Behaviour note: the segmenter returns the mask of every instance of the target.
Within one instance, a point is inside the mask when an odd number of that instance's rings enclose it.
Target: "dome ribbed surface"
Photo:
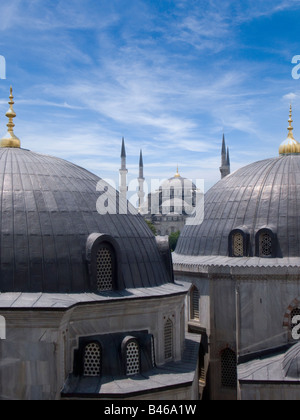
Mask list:
[[[126,215],[113,214],[99,215],[96,209],[96,203],[100,195],[96,188],[99,178],[84,169],[58,158],[42,155],[21,149],[0,149],[0,275],[0,292],[56,292],[71,293],[90,291],[90,282],[86,258],[86,240],[91,233],[101,233],[110,235],[117,241],[121,250],[122,271],[121,288],[149,287],[167,283],[169,276],[153,236],[141,216],[136,214]]]
[[[255,235],[260,229],[268,227],[277,234],[279,257],[295,257],[300,256],[300,155],[287,155],[254,163],[245,167],[226,177],[209,190],[205,196],[205,205],[204,220],[201,225],[193,226],[186,226],[180,237],[176,250],[177,254],[196,256],[217,255],[228,256],[228,238],[231,231],[239,228],[246,229],[250,236],[250,246],[253,251],[255,247]]]

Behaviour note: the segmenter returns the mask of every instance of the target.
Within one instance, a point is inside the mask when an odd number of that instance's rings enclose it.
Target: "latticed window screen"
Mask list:
[[[294,323],[293,325],[293,321],[292,323],[294,317],[296,316],[300,316],[300,308],[296,308],[291,311],[290,319],[290,323],[291,333],[292,331],[293,330],[295,326],[299,325],[300,322]]]
[[[270,234],[266,232],[265,233],[261,233],[259,237],[259,255],[262,257],[271,257],[272,255],[272,238]]]
[[[226,349],[222,352],[221,357],[221,376],[222,386],[225,387],[232,388],[236,388],[237,386],[237,360],[235,352],[230,349]]]
[[[98,250],[97,255],[97,291],[107,291],[113,289],[113,258],[112,251],[107,247],[103,247]]]
[[[164,331],[164,345],[165,359],[167,360],[172,358],[173,356],[173,324],[171,320],[169,318],[165,324]]]
[[[198,288],[194,286],[191,292],[191,300],[190,305],[191,303],[191,319],[198,320],[200,319],[199,303],[199,299],[200,299]]]
[[[95,343],[90,343],[92,344],[88,344],[85,348],[84,355],[84,376],[100,376],[101,370],[101,349],[99,345]]]
[[[126,350],[126,372],[127,376],[135,375],[140,373],[140,353],[139,346],[136,342],[132,341],[127,345]]]
[[[236,233],[233,235],[232,242],[232,253],[233,257],[243,257],[244,255],[244,239],[242,234],[240,233]]]

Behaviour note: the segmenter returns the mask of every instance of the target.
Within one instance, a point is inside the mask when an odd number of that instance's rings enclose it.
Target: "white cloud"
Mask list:
[[[283,98],[284,101],[289,101],[287,102],[292,103],[298,99],[298,95],[295,95],[297,94],[291,92],[291,93],[284,95]]]
[[[203,170],[212,179],[218,178],[219,152],[222,132],[225,131],[229,144],[243,143],[246,156],[233,153],[233,165],[239,165],[256,156],[247,154],[255,142],[276,143],[277,127],[270,130],[264,122],[268,107],[272,107],[275,123],[282,110],[284,101],[297,100],[299,93],[284,80],[268,71],[269,63],[246,57],[239,35],[239,26],[249,21],[297,6],[297,2],[277,1],[208,1],[195,2],[181,0],[171,8],[159,13],[149,1],[129,2],[124,10],[115,0],[94,2],[77,0],[56,1],[51,4],[40,0],[12,0],[0,6],[0,22],[3,28],[13,28],[12,37],[3,29],[1,45],[9,44],[12,51],[8,66],[19,86],[16,102],[17,118],[30,117],[27,122],[18,119],[16,134],[20,136],[25,147],[70,159],[100,174],[113,172],[119,165],[120,141],[123,134],[127,141],[129,165],[136,164],[140,147],[144,149],[148,167],[165,175],[173,173],[171,162],[191,165],[190,173]],[[1,98],[0,105],[6,113],[7,101]],[[264,48],[257,43],[254,48]],[[267,54],[277,54],[275,49]]]

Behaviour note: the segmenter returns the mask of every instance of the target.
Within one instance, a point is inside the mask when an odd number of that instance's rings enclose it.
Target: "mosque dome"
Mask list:
[[[0,282],[0,292],[28,292],[75,293],[99,291],[92,276],[100,270],[94,248],[106,244],[108,248],[102,252],[108,261],[104,268],[108,270],[109,263],[113,263],[111,270],[117,280],[117,290],[122,289],[157,286],[171,281],[171,276],[156,240],[142,218],[130,204],[128,214],[118,214],[115,208],[116,198],[118,203],[119,195],[100,178],[77,165],[58,158],[39,154],[21,148],[13,131],[15,113],[12,109],[12,93],[11,91],[8,133],[1,141],[0,156]],[[107,214],[99,214],[97,210],[97,200],[107,189]],[[110,255],[107,249],[112,250]]]
[[[178,167],[176,174],[172,177],[163,181],[157,190],[149,194],[147,200],[141,205],[141,214],[180,215],[180,216],[190,214],[192,213],[196,204],[196,196],[198,191],[196,185],[189,179],[182,177],[179,173]]]
[[[197,188],[195,184],[189,179],[182,177],[179,173],[177,168],[177,173],[172,177],[164,181],[161,185],[160,189],[167,192],[171,190],[172,189],[174,189],[175,193],[175,195],[177,191],[177,195],[184,195],[184,191],[196,191]]]
[[[300,257],[300,153],[285,150],[288,153],[281,153],[279,157],[256,162],[240,169],[220,181],[206,193],[205,198],[204,210],[198,206],[196,215],[203,214],[203,223],[191,223],[186,226],[180,237],[176,250],[176,255],[207,256],[251,257],[253,256],[274,258]],[[292,138],[292,128],[289,132]]]

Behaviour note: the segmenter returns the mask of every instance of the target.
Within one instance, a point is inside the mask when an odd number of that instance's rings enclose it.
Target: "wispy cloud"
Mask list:
[[[13,0],[0,6],[1,54],[7,55],[8,73],[7,83],[13,83],[16,89],[17,133],[24,141],[24,146],[68,159],[99,173],[111,174],[119,165],[120,139],[124,135],[127,141],[129,165],[135,168],[139,148],[143,148],[148,166],[158,173],[173,173],[177,160],[187,173],[204,172],[214,181],[218,176],[220,140],[224,130],[232,147],[233,167],[244,164],[253,159],[252,147],[260,143],[266,145],[266,153],[278,132],[280,113],[290,99],[297,102],[300,92],[289,78],[289,70],[284,79],[285,61],[272,70],[279,53],[276,48],[263,45],[263,38],[250,36],[241,39],[241,33],[258,20],[286,11],[299,9],[299,1],[208,1],[148,2],[141,0],[133,2],[116,0],[104,1],[58,0],[49,3],[41,0]],[[2,95],[0,102],[2,110],[6,112],[7,104]],[[263,60],[254,55],[257,50],[263,55]],[[266,119],[271,124],[271,129],[265,124]],[[242,142],[243,148],[234,147]],[[6,90],[0,85],[1,94]]]

